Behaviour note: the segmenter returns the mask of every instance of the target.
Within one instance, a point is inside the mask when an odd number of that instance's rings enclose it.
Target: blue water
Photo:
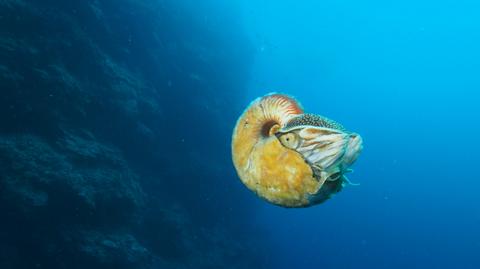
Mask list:
[[[249,97],[253,98],[270,91],[284,92],[296,96],[308,111],[331,117],[364,136],[364,150],[354,167],[355,171],[349,179],[362,184],[357,187],[351,186],[324,204],[309,209],[286,210],[258,201],[255,222],[272,237],[266,244],[271,249],[265,258],[272,268],[480,268],[480,214],[478,162],[480,121],[480,22],[478,1],[281,1],[265,0],[243,2],[245,26],[257,49],[256,59],[251,75]]]
[[[0,269],[46,268],[51,269],[211,269],[216,268],[307,269],[405,269],[480,269],[480,138],[480,2],[471,0],[412,1],[295,0],[2,0],[0,10]],[[237,119],[252,100],[271,92],[280,92],[297,97],[307,112],[327,116],[363,137],[364,149],[348,178],[360,186],[348,186],[323,204],[307,208],[288,209],[269,204],[247,189],[239,180],[231,160],[231,135]]]

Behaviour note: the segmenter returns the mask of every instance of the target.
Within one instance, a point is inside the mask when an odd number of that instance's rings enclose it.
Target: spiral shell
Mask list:
[[[259,196],[274,204],[286,207],[306,207],[323,202],[342,189],[343,183],[346,179],[344,175],[348,168],[356,159],[361,149],[361,138],[356,134],[347,133],[342,126],[323,117],[310,114],[303,114],[303,107],[294,99],[286,95],[278,94],[269,94],[254,101],[250,104],[238,120],[233,133],[232,142],[232,157],[237,173],[244,184]],[[288,142],[290,137],[299,139],[291,143]]]
[[[305,206],[309,204],[309,196],[317,192],[320,186],[313,176],[312,170],[299,153],[283,147],[274,134],[295,116],[303,113],[301,106],[292,98],[285,95],[275,94],[270,94],[252,102],[239,119],[234,130],[232,142],[232,155],[234,164],[240,178],[245,185],[259,196],[275,204],[287,207],[294,207]]]

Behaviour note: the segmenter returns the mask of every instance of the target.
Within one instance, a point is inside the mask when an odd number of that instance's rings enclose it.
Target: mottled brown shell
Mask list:
[[[306,207],[324,201],[333,193],[337,192],[341,187],[338,182],[320,182],[313,174],[312,169],[300,153],[285,147],[280,143],[275,134],[291,120],[304,112],[301,106],[291,97],[278,94],[270,94],[251,103],[238,120],[233,133],[232,142],[232,158],[237,172],[242,182],[251,190],[261,197],[275,204],[286,207]],[[325,188],[321,187],[325,184]]]

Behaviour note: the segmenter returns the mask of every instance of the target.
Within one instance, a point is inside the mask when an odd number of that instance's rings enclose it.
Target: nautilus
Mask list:
[[[346,185],[350,183],[346,176],[362,150],[362,139],[359,134],[347,131],[341,124],[322,116],[305,113],[301,105],[292,97],[282,94],[272,93],[255,100],[250,104],[239,118],[234,129],[232,139],[232,159],[238,175],[243,184],[260,197],[274,204],[285,207],[306,207],[322,203],[340,191]]]

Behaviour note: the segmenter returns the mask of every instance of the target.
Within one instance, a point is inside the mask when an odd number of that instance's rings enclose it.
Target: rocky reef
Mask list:
[[[247,78],[252,56],[247,40],[227,9],[212,9],[216,1],[202,1],[203,8],[189,9],[192,4],[184,1],[112,0],[48,0],[42,1],[0,0],[0,90],[0,211],[2,215],[0,234],[0,268],[260,268],[258,251],[254,238],[247,237],[250,212],[239,202],[245,193],[241,192],[229,160],[229,140]]]

